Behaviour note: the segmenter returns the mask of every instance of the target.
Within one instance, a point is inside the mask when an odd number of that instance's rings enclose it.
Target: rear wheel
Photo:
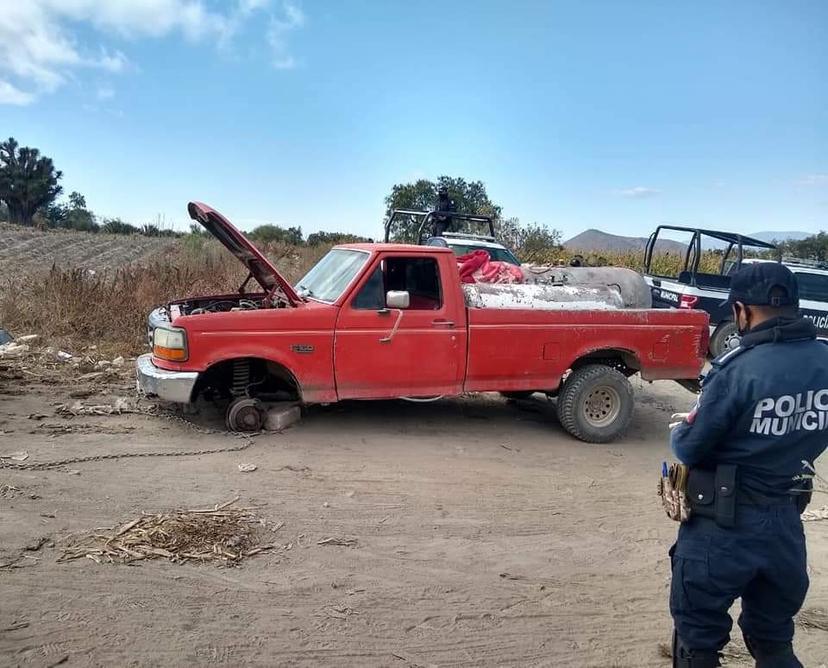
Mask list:
[[[709,348],[711,356],[715,358],[733,348],[738,347],[741,338],[739,335],[737,324],[733,321],[727,321],[719,324],[712,336],[710,341]]]
[[[621,435],[628,427],[632,416],[634,401],[633,390],[628,378],[618,371],[605,365],[589,365],[574,370],[566,380],[557,400],[557,409],[559,420],[566,431],[582,441],[600,443],[611,441]]]

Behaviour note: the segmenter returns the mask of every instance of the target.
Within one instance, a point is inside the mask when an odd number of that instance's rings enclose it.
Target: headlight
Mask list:
[[[186,361],[187,357],[187,347],[186,332],[181,329],[174,329],[161,327],[157,327],[154,331],[153,338],[153,354],[161,359],[173,361]]]

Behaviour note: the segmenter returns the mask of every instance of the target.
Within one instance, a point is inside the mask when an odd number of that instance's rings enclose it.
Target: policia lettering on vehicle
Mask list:
[[[754,263],[733,275],[729,300],[742,337],[740,346],[714,360],[694,410],[672,425],[672,451],[682,464],[664,468],[660,489],[669,516],[681,521],[676,542],[670,551],[672,565],[671,612],[674,622],[673,665],[682,668],[719,667],[719,651],[728,643],[732,624],[728,609],[740,596],[742,611],[738,621],[747,646],[758,668],[802,667],[793,650],[794,618],[804,600],[808,587],[805,538],[800,517],[811,496],[815,459],[825,450],[828,432],[828,345],[818,339],[812,322],[798,315],[798,285],[791,271],[779,263]],[[668,505],[666,487],[682,509]]]

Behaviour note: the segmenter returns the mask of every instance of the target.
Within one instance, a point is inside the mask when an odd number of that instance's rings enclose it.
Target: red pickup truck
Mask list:
[[[576,438],[605,443],[622,433],[630,421],[634,402],[629,376],[638,373],[646,380],[671,379],[688,382],[698,379],[709,343],[707,314],[690,310],[534,310],[519,308],[476,308],[467,306],[454,255],[449,248],[387,244],[350,244],[335,247],[294,286],[289,284],[266,257],[223,216],[205,204],[189,203],[189,214],[215,236],[248,268],[249,276],[237,293],[184,299],[153,310],[148,319],[152,353],[137,358],[138,390],[171,402],[190,403],[201,397],[230,400],[226,422],[232,430],[259,430],[266,402],[296,401],[308,404],[354,399],[429,398],[495,390],[511,398],[538,391],[556,397],[561,425]],[[254,293],[244,291],[251,278],[260,286]]]

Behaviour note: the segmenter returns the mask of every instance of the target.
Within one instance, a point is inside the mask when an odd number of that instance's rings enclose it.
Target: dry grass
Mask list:
[[[275,548],[275,544],[261,544],[261,533],[277,531],[281,524],[271,529],[248,508],[231,508],[237,498],[213,508],[144,515],[113,529],[95,531],[85,536],[71,540],[59,560],[64,561],[87,558],[97,562],[126,563],[142,560],[163,558],[177,563],[214,561],[224,565],[236,565],[246,558]]]
[[[161,257],[154,257],[148,262],[129,264],[116,270],[90,271],[86,269],[54,267],[5,279],[0,284],[0,325],[16,334],[37,333],[54,344],[76,351],[94,342],[102,352],[113,354],[135,354],[144,351],[147,313],[156,306],[177,298],[235,291],[245,278],[244,267],[217,243],[194,237],[175,245]],[[326,252],[327,248],[312,248],[272,245],[264,249],[289,280],[296,280]]]

